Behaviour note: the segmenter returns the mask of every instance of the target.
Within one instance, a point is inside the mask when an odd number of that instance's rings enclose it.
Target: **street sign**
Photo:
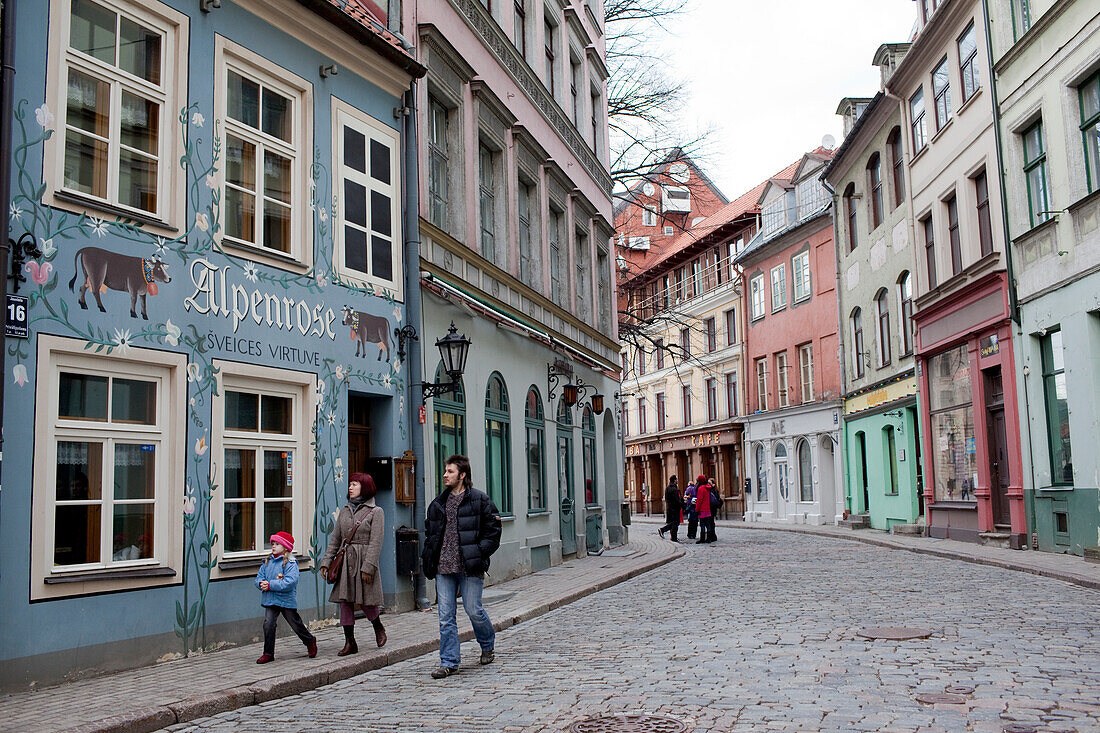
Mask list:
[[[7,294],[5,324],[5,335],[9,338],[28,338],[29,334],[28,307],[28,297],[12,294]]]

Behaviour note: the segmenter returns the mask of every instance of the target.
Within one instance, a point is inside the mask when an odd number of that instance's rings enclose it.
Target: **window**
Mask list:
[[[789,468],[787,458],[787,450],[785,445],[781,442],[776,442],[773,451],[773,461],[776,475],[778,492],[780,497],[785,500],[788,498],[789,486],[788,487],[789,473]]]
[[[758,501],[766,501],[768,497],[767,484],[767,467],[765,450],[762,444],[757,444],[755,450],[756,475],[757,493]]]
[[[527,56],[527,36],[525,0],[514,0],[514,13],[513,42],[516,48],[525,60]]]
[[[175,181],[179,151],[177,116],[186,86],[185,67],[188,19],[159,3],[114,3],[110,6],[89,0],[67,2],[54,1],[52,23],[61,28],[64,47],[51,50],[51,64],[47,79],[49,106],[58,111],[57,140],[48,141],[44,177],[51,189],[79,199],[83,203],[158,222],[177,223],[183,214],[183,190]]]
[[[442,468],[444,459],[453,454],[466,455],[465,406],[465,396],[463,382],[459,380],[457,391],[435,397],[432,404],[434,437],[434,447],[436,466]],[[448,378],[440,361],[436,369],[434,382],[439,383]],[[443,492],[442,470],[436,470],[435,490],[437,494]]]
[[[737,386],[737,372],[726,373],[726,391],[728,414],[729,417],[736,417],[739,413],[738,409]]]
[[[1088,190],[1092,192],[1100,188],[1100,70],[1082,84],[1079,88],[1079,101],[1081,117],[1081,128],[1084,147]]]
[[[678,303],[685,299],[685,268],[680,267],[675,271],[675,302]]]
[[[529,390],[525,406],[526,450],[529,497],[528,511],[547,511],[547,497],[545,462],[546,458],[545,437],[545,423],[541,395],[533,385]]]
[[[500,374],[496,372],[490,376],[486,391],[485,406],[486,474],[486,491],[503,515],[513,514],[509,406],[507,389]]]
[[[402,247],[400,209],[400,172],[397,163],[398,137],[393,131],[338,100],[333,100],[337,130],[335,157],[342,199],[336,215],[338,257],[337,268],[340,274],[356,281],[376,284],[400,296],[403,288]]]
[[[483,141],[479,146],[479,154],[478,158],[480,242],[482,256],[490,262],[496,263],[497,259],[496,246],[496,215],[495,162],[496,154]]]
[[[557,305],[564,307],[568,293],[569,284],[567,266],[562,250],[561,241],[564,213],[552,207],[549,211],[549,247],[550,253],[551,297]]]
[[[888,138],[888,145],[891,160],[894,203],[895,208],[901,205],[905,196],[904,163],[900,128],[895,127],[891,132]]]
[[[780,194],[780,197],[765,205],[762,212],[763,218],[763,226],[765,235],[770,234],[782,228],[786,221],[786,211],[785,209],[786,197]]]
[[[591,261],[588,236],[578,229],[576,233],[575,247],[576,251],[575,263],[576,271],[576,315],[581,319],[587,321],[591,314]]]
[[[708,422],[713,422],[718,419],[717,386],[717,380],[714,378],[707,378],[706,383],[707,416]]]
[[[673,236],[675,232],[674,227],[670,225],[663,226],[663,236]]]
[[[827,194],[819,179],[815,175],[798,183],[796,188],[797,210],[798,219],[801,220],[819,210],[829,202]]]
[[[34,499],[32,561],[32,599],[94,592],[84,583],[51,584],[40,579],[72,578],[84,574],[101,577],[105,571],[121,573],[117,580],[97,579],[94,591],[174,583],[183,541],[178,509],[184,502],[186,384],[184,355],[131,347],[123,356],[91,356],[84,352],[84,342],[40,334],[38,346],[36,433],[44,437],[34,456]],[[126,570],[144,571],[145,578],[125,578]],[[149,569],[165,569],[151,578]]]
[[[974,479],[977,473],[976,448],[976,435],[973,414],[969,358],[967,347],[964,343],[932,357],[927,363],[929,386],[930,425],[932,445],[937,446],[930,458],[932,473],[931,480],[935,501],[976,501]]]
[[[556,75],[555,71],[556,61],[555,36],[557,31],[556,27],[549,18],[546,18],[544,32],[545,74],[545,83],[552,97],[556,97]]]
[[[909,355],[913,352],[912,331],[912,311],[913,313],[911,274],[907,270],[898,278],[898,284],[900,312],[900,327],[902,334],[903,355]]]
[[[966,103],[980,87],[980,80],[977,59],[977,46],[973,21],[958,39],[957,44],[960,63],[962,98],[962,104]]]
[[[581,112],[579,95],[579,91],[581,83],[581,63],[571,56],[570,59],[570,95],[572,119],[575,127],[579,127]]]
[[[785,265],[779,265],[771,270],[771,311],[774,313],[786,306],[785,271]]]
[[[881,288],[875,298],[877,320],[878,360],[880,367],[888,365],[891,361],[891,335],[889,305],[889,295],[886,288]]]
[[[590,90],[590,104],[592,139],[592,148],[594,152],[599,153],[599,146],[601,126],[600,121],[602,112],[601,97],[600,91],[593,86]]]
[[[537,259],[533,255],[532,216],[532,200],[537,201],[536,187],[521,178],[518,183],[517,195],[518,203],[517,211],[520,278],[522,282],[535,289],[541,289],[537,269]]]
[[[691,356],[691,351],[690,328],[682,328],[680,332],[680,344],[683,356],[685,359]]]
[[[682,396],[682,415],[683,421],[682,425],[686,427],[692,425],[691,398],[690,385],[685,385],[681,388]]]
[[[947,214],[949,233],[949,238],[952,266],[952,275],[958,275],[962,269],[962,256],[958,214],[957,197],[953,195],[945,201],[945,206]]]
[[[657,218],[656,207],[647,204],[643,209],[643,226],[654,227],[657,225]]]
[[[1068,396],[1066,383],[1062,333],[1056,329],[1042,338],[1041,345],[1047,429],[1050,455],[1051,483],[1055,485],[1073,485],[1073,475],[1069,420],[1068,415]]]
[[[801,389],[801,398],[803,403],[807,403],[813,401],[815,397],[814,385],[813,362],[813,351],[812,342],[798,346]]]
[[[724,312],[727,337],[727,345],[734,345],[736,341],[737,328],[736,309],[732,308]]]
[[[923,88],[921,88],[910,98],[909,104],[912,140],[914,155],[923,150],[926,145],[925,110],[923,95]]]
[[[1031,21],[1030,0],[1011,0],[1011,7],[1013,23],[1014,39],[1018,39],[1030,29],[1031,25]]]
[[[937,127],[937,131],[942,130],[951,117],[951,104],[949,78],[948,61],[946,56],[932,73],[932,85]]]
[[[922,10],[924,22],[927,23],[935,11],[942,2],[942,0],[921,0]]]
[[[924,236],[924,242],[926,265],[929,283],[929,289],[934,289],[937,285],[936,258],[935,251],[933,221],[930,215],[921,220],[921,224]]]
[[[882,181],[881,174],[881,156],[876,152],[870,158],[867,165],[870,199],[871,228],[875,229],[880,225],[883,219]]]
[[[637,347],[636,353],[635,357],[639,376],[644,376],[646,372],[647,355],[645,349],[641,347]]]
[[[708,352],[714,352],[717,348],[717,333],[716,320],[714,317],[710,317],[705,320],[707,343]]]
[[[218,39],[218,67],[217,115],[224,123],[224,168],[222,220],[223,240],[300,261],[312,256],[312,246],[305,246],[306,233],[311,231],[311,223],[301,214],[312,146],[307,137],[312,111],[310,84],[246,50]]]
[[[862,314],[861,309],[857,307],[851,312],[850,321],[852,332],[852,364],[854,377],[858,379],[864,377],[864,340],[862,322]]]
[[[639,433],[643,435],[647,432],[646,402],[644,398],[639,398],[637,402]]]
[[[857,210],[855,204],[855,193],[854,184],[850,183],[845,190],[844,197],[845,212],[847,221],[847,229],[849,252],[854,252],[858,244],[857,233]]]
[[[988,187],[985,169],[984,169],[973,178],[976,203],[980,245],[980,252],[983,257],[989,254],[993,251],[992,227],[989,206]]]
[[[751,300],[751,313],[753,321],[764,317],[764,276],[761,274],[752,278],[750,282]]]
[[[890,495],[897,495],[899,490],[898,479],[897,452],[895,430],[894,426],[889,425],[882,428],[883,436],[883,442],[885,453],[884,459],[885,464],[888,468],[888,476],[889,482],[886,488],[886,493]]]
[[[219,531],[214,554],[226,560],[261,557],[269,547],[268,537],[275,532],[284,531],[306,538],[301,547],[307,547],[312,525],[313,473],[312,425],[316,415],[316,375],[246,364],[215,361],[221,371],[220,390],[214,399],[211,444],[220,454],[220,460],[214,460],[215,483],[219,488],[211,501],[211,516]]]
[[[657,428],[658,432],[663,432],[666,428],[666,419],[667,415],[666,408],[666,397],[664,392],[658,392],[656,396]]]
[[[1050,216],[1049,190],[1047,176],[1046,155],[1042,122],[1041,119],[1025,131],[1023,136],[1024,146],[1024,171],[1027,184],[1030,219],[1030,225],[1033,227],[1048,220]]]
[[[428,140],[429,156],[428,189],[429,220],[438,227],[445,227],[447,223],[449,200],[448,182],[449,148],[449,111],[443,104],[433,97],[428,98]]]
[[[783,408],[788,407],[790,403],[789,398],[789,390],[787,368],[787,356],[786,352],[779,352],[775,354],[775,365],[777,381],[778,408]]]
[[[766,358],[760,358],[755,360],[755,367],[757,387],[757,407],[758,411],[765,411],[768,409],[767,404],[767,385]]]
[[[810,502],[814,501],[811,454],[808,442],[803,440],[798,443],[797,453],[799,472],[799,487],[800,501],[805,502]]]
[[[597,292],[599,315],[599,327],[603,333],[611,333],[611,293],[609,259],[607,249],[600,243],[597,248],[597,265],[596,269],[597,279]]]
[[[596,470],[596,445],[595,422],[591,408],[586,406],[582,412],[581,421],[582,449],[582,462],[585,492],[585,504],[589,507],[599,506],[598,488],[598,474]]]
[[[656,339],[655,344],[655,358],[656,368],[659,370],[665,368],[665,345],[663,339]]]
[[[810,297],[811,293],[809,251],[805,251],[794,256],[792,260],[792,272],[794,283],[794,301],[798,302]]]

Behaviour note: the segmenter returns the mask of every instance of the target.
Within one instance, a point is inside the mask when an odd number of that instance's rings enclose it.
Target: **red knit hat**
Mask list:
[[[270,542],[274,543],[278,543],[284,546],[287,550],[292,551],[294,546],[294,539],[292,535],[284,531],[280,531],[270,536]]]
[[[707,482],[707,477],[701,474],[696,479],[697,484],[702,484]]]

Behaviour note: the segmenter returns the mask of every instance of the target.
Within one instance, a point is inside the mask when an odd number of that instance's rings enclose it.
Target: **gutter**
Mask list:
[[[846,509],[851,511],[853,506],[852,498],[849,490],[850,485],[847,479],[851,474],[849,463],[851,451],[847,450],[846,440],[847,434],[847,424],[843,417],[843,407],[848,390],[848,379],[846,362],[845,333],[846,318],[840,309],[841,299],[841,276],[839,266],[839,249],[840,245],[838,223],[836,214],[839,196],[825,177],[831,168],[831,162],[819,178],[823,186],[832,197],[832,217],[834,249],[836,253],[835,283],[838,305],[838,346],[842,380],[841,415],[841,434],[842,442],[839,446],[843,459],[844,492]],[[855,132],[854,128],[849,137]],[[832,160],[837,160],[838,156]]]
[[[326,0],[298,0],[299,3],[350,35],[416,79],[424,76],[428,69],[409,54],[413,46],[409,41],[372,18],[364,17],[375,30],[370,30],[339,7]],[[402,49],[388,42],[381,34],[387,34],[392,36],[402,44]]]

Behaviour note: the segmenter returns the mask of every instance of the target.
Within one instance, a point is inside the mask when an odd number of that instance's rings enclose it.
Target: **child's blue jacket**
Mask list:
[[[260,589],[260,582],[264,580],[268,581],[270,590],[261,592],[261,606],[278,606],[286,608],[297,608],[296,595],[296,589],[299,578],[299,571],[296,559],[291,555],[284,555],[278,559],[269,555],[258,570],[254,584]]]

